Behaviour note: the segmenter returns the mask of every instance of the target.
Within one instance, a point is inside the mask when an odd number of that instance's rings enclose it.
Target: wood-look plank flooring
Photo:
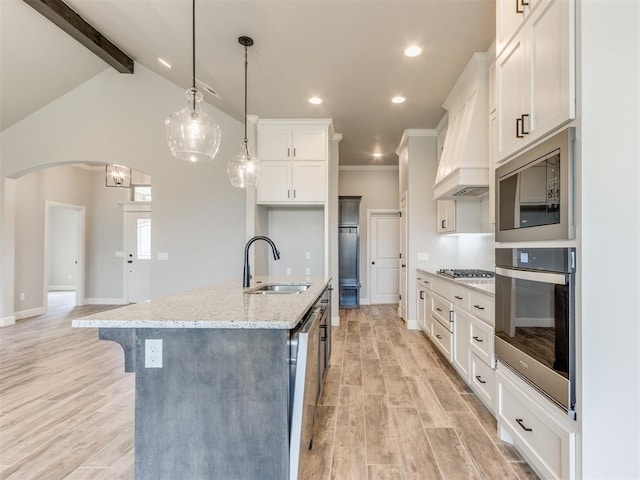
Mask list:
[[[497,438],[495,420],[436,350],[422,332],[408,331],[396,313],[397,307],[384,305],[341,311],[341,326],[333,329],[333,354],[319,409],[313,450],[304,472],[304,480],[327,479],[353,480],[430,479],[533,479],[537,478],[515,449]],[[71,329],[71,319],[108,307],[94,306],[84,307],[54,306],[51,302],[48,315],[18,321],[17,325],[0,329],[0,479],[128,480],[134,478],[134,375],[124,372],[124,356],[120,346],[112,342],[99,341],[96,329]]]

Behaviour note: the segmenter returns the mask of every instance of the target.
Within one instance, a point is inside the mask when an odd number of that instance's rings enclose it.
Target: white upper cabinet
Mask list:
[[[538,0],[536,8],[527,18],[523,26],[509,43],[501,49],[496,65],[498,129],[498,159],[503,160],[540,138],[566,123],[575,117],[575,12],[574,0]]]
[[[499,55],[516,33],[522,26],[526,20],[540,1],[541,0],[496,0],[496,54]]]
[[[258,122],[257,137],[257,157],[261,161],[263,173],[257,192],[257,202],[261,204],[312,204],[325,203],[327,196],[329,137],[331,126],[331,120],[277,120],[263,119]]]
[[[257,155],[259,160],[306,160],[325,161],[327,157],[328,146],[327,133],[327,128],[323,126],[291,125],[282,124],[258,124],[258,142]]]

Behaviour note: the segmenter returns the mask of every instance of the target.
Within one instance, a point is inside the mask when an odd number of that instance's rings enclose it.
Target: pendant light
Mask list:
[[[242,36],[237,41],[244,46],[244,71],[245,75],[244,80],[244,139],[241,145],[241,152],[227,163],[227,172],[231,183],[234,187],[241,188],[254,188],[258,185],[262,172],[262,168],[258,159],[252,155],[248,144],[247,131],[247,73],[248,69],[247,52],[248,47],[253,45],[254,41],[250,37]]]
[[[196,79],[195,30],[195,0],[192,0],[192,86],[186,90],[187,103],[186,107],[168,116],[165,121],[166,137],[169,148],[174,156],[179,159],[192,162],[204,162],[213,160],[219,149],[221,137],[220,127],[202,110],[200,106],[203,96],[196,86]]]

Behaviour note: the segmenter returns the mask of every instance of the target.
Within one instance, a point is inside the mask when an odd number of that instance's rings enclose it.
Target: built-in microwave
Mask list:
[[[512,242],[573,239],[575,235],[573,220],[573,150],[575,129],[571,127],[558,133],[504,165],[496,169],[496,209],[495,238],[497,242]]]

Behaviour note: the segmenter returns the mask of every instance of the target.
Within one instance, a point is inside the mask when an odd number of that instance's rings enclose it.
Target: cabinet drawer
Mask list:
[[[431,294],[431,302],[430,315],[435,319],[441,323],[447,330],[451,331],[450,313],[452,309],[452,304],[444,299],[436,295]]]
[[[504,375],[497,372],[497,416],[500,433],[504,428],[529,461],[544,478],[575,478],[574,460],[575,452],[575,434],[548,413],[529,396],[512,382]]]
[[[416,278],[418,286],[421,286],[430,290],[431,288],[431,282],[432,284],[431,278],[425,275],[419,274]]]
[[[450,301],[452,299],[453,285],[452,283],[446,280],[436,278],[432,278],[432,290],[439,294],[441,296]]]
[[[495,325],[494,312],[494,300],[491,298],[481,294],[470,293],[470,306],[469,310],[471,314],[485,321],[491,325]]]
[[[474,391],[490,410],[493,413],[495,409],[495,405],[494,401],[495,397],[495,371],[471,351],[470,360],[470,374],[471,386]]]
[[[469,309],[469,301],[470,293],[468,289],[454,285],[452,293],[452,303],[468,311]]]
[[[475,353],[482,361],[492,368],[495,367],[494,346],[494,329],[493,327],[470,315],[470,337],[469,339],[471,351]]]
[[[431,328],[432,334],[432,338],[435,344],[441,351],[450,363],[453,360],[452,355],[452,334],[437,321],[432,321]]]

